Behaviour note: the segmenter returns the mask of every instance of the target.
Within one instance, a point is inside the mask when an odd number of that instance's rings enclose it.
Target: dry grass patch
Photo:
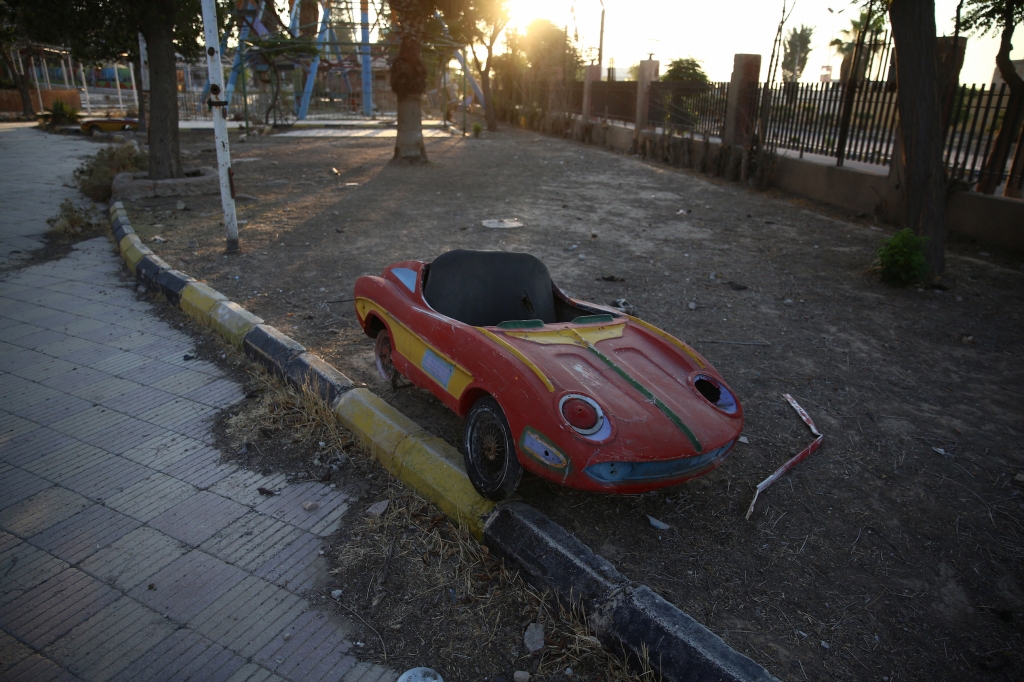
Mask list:
[[[61,204],[57,215],[48,219],[49,231],[55,238],[62,242],[68,242],[91,238],[105,234],[106,227],[99,221],[94,220],[89,211],[76,205],[70,199],[65,199]]]
[[[294,478],[330,482],[352,496],[351,509],[342,520],[343,526],[324,548],[330,568],[319,602],[357,624],[355,653],[362,659],[375,660],[401,670],[425,664],[439,671],[446,680],[510,680],[514,671],[527,670],[538,680],[589,680],[654,682],[655,674],[648,665],[642,673],[630,673],[617,658],[603,649],[579,610],[567,609],[550,595],[530,587],[520,575],[433,506],[382,469],[352,435],[339,425],[330,409],[312,390],[292,387],[261,369],[250,370],[249,399],[225,421],[225,433],[237,457],[256,470],[289,472]],[[531,655],[522,640],[527,625],[536,622],[545,625],[545,648]],[[368,507],[387,501],[385,511],[369,514]]]

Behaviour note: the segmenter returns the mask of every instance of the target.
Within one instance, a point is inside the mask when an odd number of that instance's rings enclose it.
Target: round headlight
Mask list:
[[[602,410],[594,400],[586,396],[575,394],[570,394],[562,397],[559,404],[559,408],[562,416],[573,429],[582,435],[589,436],[599,433],[607,422]]]

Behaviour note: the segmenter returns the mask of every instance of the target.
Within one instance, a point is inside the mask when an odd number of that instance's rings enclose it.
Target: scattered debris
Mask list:
[[[610,274],[595,278],[599,281],[612,282],[626,282],[625,278]]]
[[[341,175],[341,173],[336,167],[332,167],[331,170],[334,175]]]
[[[332,590],[330,594],[332,599],[336,599],[334,600],[340,599],[343,593],[343,590],[339,589],[334,589],[336,590]]]
[[[482,225],[485,227],[495,229],[503,229],[514,228],[523,226],[522,222],[515,218],[502,218],[500,219],[490,219],[482,221]]]
[[[783,304],[788,306],[793,304],[793,300],[791,299],[785,299],[783,302]]]
[[[933,451],[945,457],[950,458],[953,456],[952,453],[948,453],[945,449],[936,447],[932,447]]]
[[[820,644],[823,649],[828,650],[830,649],[830,645],[826,642],[825,641],[821,641]]]
[[[698,308],[698,304],[694,301],[690,301],[692,302],[689,302],[687,307],[691,310],[695,310]]]
[[[749,444],[749,439],[745,436],[740,436],[738,440],[742,443],[747,444]]]
[[[758,485],[745,518],[749,520],[753,513],[756,502],[760,493],[771,485],[786,472],[818,449],[823,439],[823,435],[817,429],[814,423],[809,416],[790,394],[783,394],[786,399],[817,438],[806,448],[791,459]]]
[[[151,237],[151,242],[156,243],[165,243],[169,240],[158,235]]]
[[[1024,487],[1024,474],[1019,473],[1014,476],[1013,483],[1020,487]]]
[[[629,303],[627,299],[623,298],[617,298],[611,302],[610,306],[628,315],[634,315],[636,312],[636,307]]]
[[[176,209],[180,211],[181,210],[186,210],[186,206],[184,202],[182,200],[178,200],[176,203]]]
[[[527,649],[531,653],[535,653],[540,650],[545,646],[544,635],[544,627],[542,623],[533,622],[528,625],[524,634],[523,641]]]
[[[732,281],[726,283],[733,290],[738,291],[742,291],[748,289],[748,286]]]
[[[154,583],[149,583],[147,589],[155,591],[156,589],[156,587]]]
[[[531,676],[529,672],[520,670],[521,671],[516,671],[513,675],[513,682],[529,682]]]
[[[256,490],[260,495],[267,496],[274,496],[275,492],[274,491],[264,487],[260,487]]]
[[[189,239],[187,244],[188,248],[193,249],[198,248],[198,243],[196,239]]]
[[[671,527],[667,524],[647,514],[647,518],[651,526],[659,530],[669,530]]]
[[[389,500],[381,500],[371,505],[367,510],[367,514],[377,517],[381,516],[387,509],[389,505]]]
[[[360,183],[356,182],[346,182],[344,186],[347,187],[356,187],[360,186]]]
[[[307,501],[302,504],[303,509],[311,512],[317,510],[319,507],[319,503],[315,501]]]
[[[195,359],[195,356],[190,354],[185,354],[183,357],[183,361],[190,361]]]
[[[571,252],[578,248],[579,244],[573,244],[569,246],[564,250]]]

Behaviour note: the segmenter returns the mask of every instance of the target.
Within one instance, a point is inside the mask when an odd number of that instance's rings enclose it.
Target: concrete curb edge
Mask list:
[[[390,473],[434,504],[487,545],[496,555],[515,562],[530,582],[553,593],[561,602],[582,606],[592,628],[606,646],[628,659],[649,661],[667,682],[772,682],[776,680],[763,667],[729,647],[721,638],[648,588],[625,578],[606,560],[538,510],[518,501],[498,506],[477,494],[466,475],[461,454],[441,439],[435,437],[367,389],[356,387],[350,379],[294,340],[208,286],[176,270],[150,251],[134,233],[122,201],[110,205],[111,231],[121,256],[139,282],[162,293],[169,301],[243,351],[248,358],[297,387],[311,389],[329,404],[340,424],[354,433]]]

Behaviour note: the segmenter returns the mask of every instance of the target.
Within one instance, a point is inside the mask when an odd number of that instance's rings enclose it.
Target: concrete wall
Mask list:
[[[877,215],[887,190],[887,176],[846,168],[810,162],[791,157],[781,157],[772,178],[772,185],[788,192],[855,212]],[[947,199],[947,227],[949,232],[960,236],[978,239],[1014,251],[1024,253],[1024,201],[980,194],[975,192],[953,192]]]
[[[950,231],[959,235],[989,242],[1024,254],[1024,201],[980,194],[973,192],[955,192],[947,199],[947,222]]]
[[[846,209],[856,213],[874,214],[886,191],[886,176],[874,174],[838,166],[815,163],[792,157],[779,156],[777,165],[771,179],[771,185],[789,192]]]

